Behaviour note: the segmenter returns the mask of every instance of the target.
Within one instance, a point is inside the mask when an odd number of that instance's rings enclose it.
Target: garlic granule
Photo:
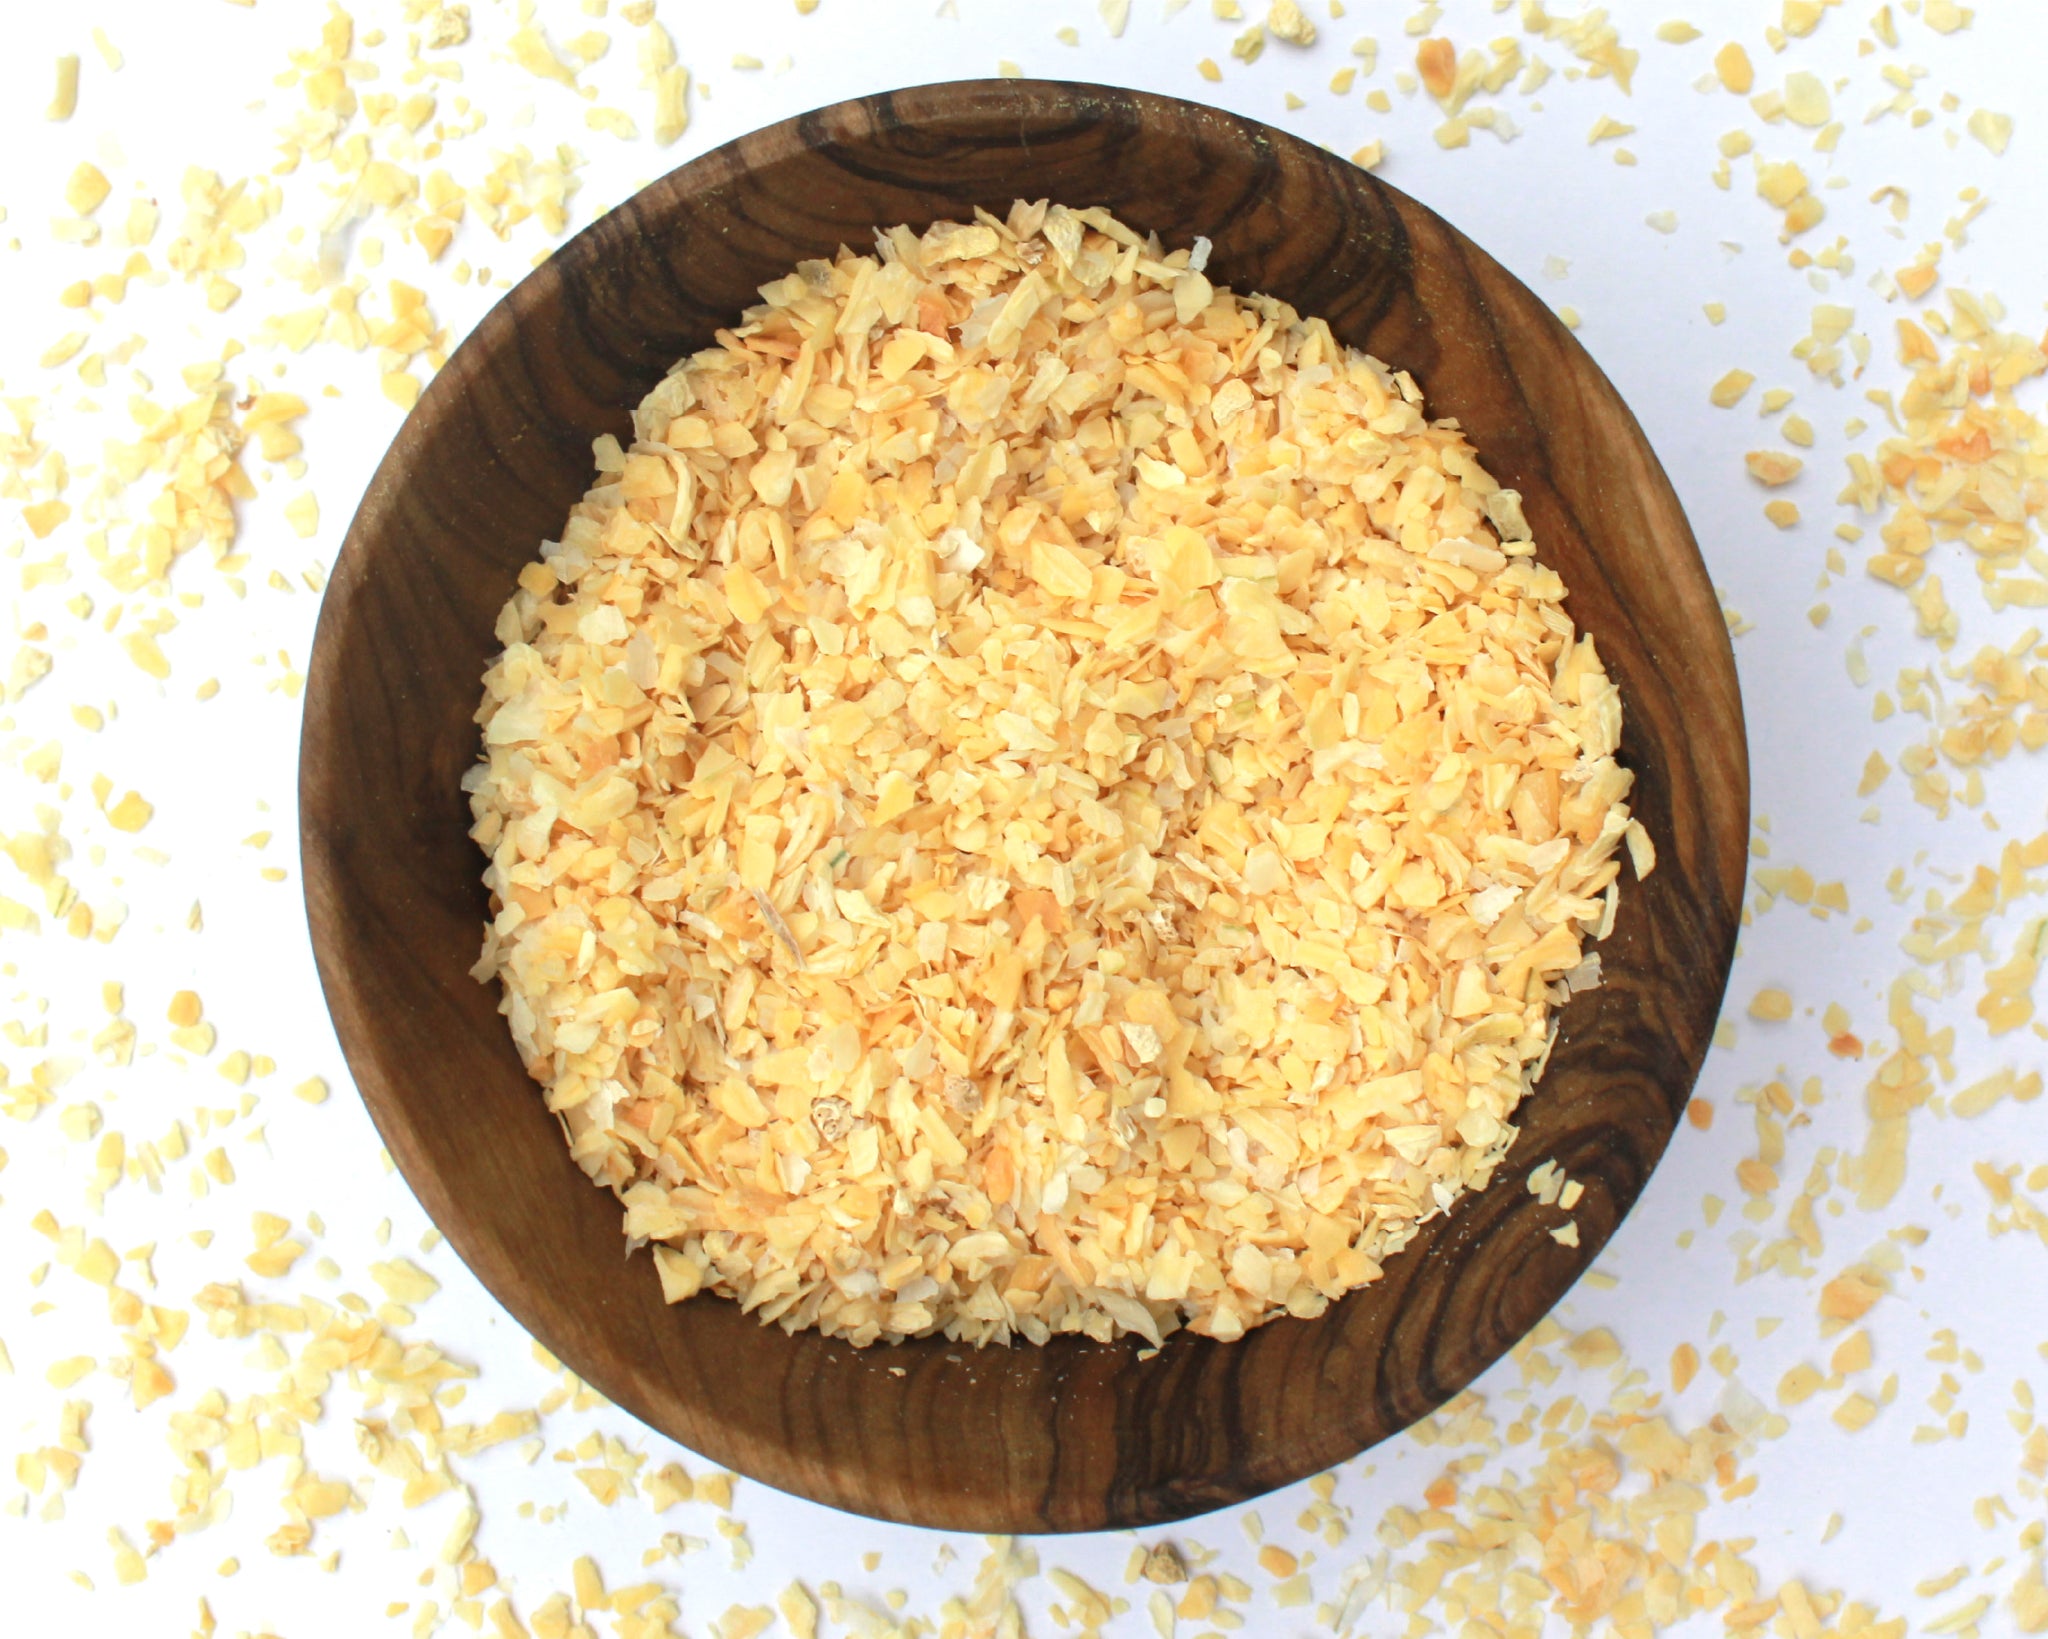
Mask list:
[[[1309,1316],[1377,1274],[1423,1222],[1489,1179],[1550,1044],[1553,1005],[1599,976],[1582,945],[1613,926],[1622,840],[1639,871],[1655,860],[1616,757],[1622,704],[1522,517],[1453,424],[1428,421],[1415,383],[1277,301],[1212,286],[1205,243],[1169,254],[1106,214],[1038,202],[801,265],[642,402],[631,447],[597,440],[598,479],[504,609],[480,712],[486,758],[467,779],[495,912],[476,977],[501,980],[513,1035],[585,1171],[622,1195],[631,1243],[650,1242],[669,1298],[721,1290],[764,1318],[867,1342],[935,1332],[970,1342],[1196,1331],[1224,1340],[1281,1313]]]

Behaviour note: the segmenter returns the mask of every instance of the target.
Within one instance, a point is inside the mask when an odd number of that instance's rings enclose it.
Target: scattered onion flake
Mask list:
[[[479,715],[487,757],[467,779],[496,909],[476,976],[501,979],[513,1034],[586,1172],[624,1197],[630,1241],[652,1242],[671,1301],[713,1287],[769,1319],[868,1341],[937,1332],[972,1342],[1192,1329],[1226,1340],[1279,1313],[1309,1316],[1360,1284],[1501,1159],[1588,940],[1612,927],[1623,838],[1644,868],[1655,856],[1626,807],[1619,693],[1562,608],[1565,585],[1538,562],[1518,497],[1489,478],[1454,424],[1427,420],[1415,384],[1276,300],[1212,287],[1203,243],[1170,256],[1105,213],[1017,203],[1007,217],[879,232],[875,254],[804,263],[644,400],[631,449],[598,439],[599,478],[505,609]]]

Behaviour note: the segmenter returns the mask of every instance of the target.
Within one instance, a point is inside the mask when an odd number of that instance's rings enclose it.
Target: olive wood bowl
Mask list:
[[[1176,1519],[1274,1489],[1342,1461],[1432,1411],[1501,1355],[1555,1304],[1615,1231],[1666,1146],[1706,1051],[1732,958],[1745,865],[1749,778],[1736,672],[1720,608],[1670,482],[1617,391],[1539,299],[1455,229],[1376,177],[1304,142],[1213,108],[1091,85],[1002,80],[934,85],[846,102],[758,131],[679,168],[595,222],[505,296],[426,389],[370,483],[331,578],[311,660],[300,767],[303,865],[312,944],[341,1045],[380,1132],[428,1213],[495,1297],[578,1375],[660,1431],[751,1478],[831,1505],[898,1521],[982,1533],[1120,1528]],[[1431,415],[1456,417],[1494,475],[1521,492],[1542,560],[1558,569],[1625,700],[1624,760],[1661,863],[1644,884],[1625,883],[1599,986],[1567,1004],[1547,1071],[1517,1115],[1520,1135],[1490,1186],[1428,1223],[1382,1276],[1311,1321],[1280,1319],[1228,1344],[1181,1332],[1149,1359],[1133,1339],[969,1348],[938,1338],[867,1348],[761,1325],[715,1295],[667,1306],[649,1261],[624,1256],[618,1203],[581,1173],[516,1054],[493,987],[470,979],[488,909],[460,780],[480,751],[473,719],[500,605],[592,478],[592,437],[627,432],[630,410],[678,358],[700,347],[797,261],[868,243],[876,225],[923,224],[1041,196],[1109,209],[1174,246],[1209,237],[1216,283],[1276,295],[1420,381]],[[1524,1186],[1544,1160],[1583,1182],[1576,1247],[1552,1238],[1562,1219]]]

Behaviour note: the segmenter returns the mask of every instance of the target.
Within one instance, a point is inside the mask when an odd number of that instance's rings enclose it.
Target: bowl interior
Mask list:
[[[1637,424],[1587,355],[1533,295],[1449,225],[1372,176],[1309,145],[1218,110],[1102,87],[994,80],[928,87],[843,104],[764,130],[679,169],[601,219],[518,286],[460,348],[402,428],[357,513],[326,597],[310,669],[301,768],[305,892],[320,972],[350,1066],[405,1177],[463,1257],[517,1318],[599,1391],[706,1456],[780,1488],[877,1516],[976,1532],[1066,1530],[1155,1523],[1229,1503],[1322,1470],[1428,1413],[1514,1343],[1568,1288],[1634,1201],[1668,1140],[1706,1049],[1732,955],[1747,842],[1747,766],[1734,666],[1721,614],[1679,504]],[[722,1298],[665,1306],[648,1263],[623,1258],[618,1205],[578,1171],[514,1051],[491,989],[469,979],[487,909],[459,780],[478,752],[473,715],[500,605],[591,478],[591,438],[628,429],[630,409],[665,372],[798,260],[869,242],[874,226],[1004,210],[1015,196],[1101,205],[1176,246],[1207,235],[1217,283],[1276,294],[1419,380],[1433,416],[1456,416],[1498,480],[1520,490],[1540,548],[1623,691],[1634,807],[1658,843],[1659,869],[1623,895],[1600,986],[1566,1006],[1548,1071],[1517,1117],[1522,1134],[1490,1187],[1429,1224],[1380,1279],[1313,1321],[1278,1320],[1227,1346],[1182,1333],[1145,1361],[1132,1341],[975,1350],[934,1339],[870,1350],[759,1326]],[[1552,1159],[1585,1185],[1577,1248],[1551,1239],[1559,1218],[1524,1189],[1528,1170]]]

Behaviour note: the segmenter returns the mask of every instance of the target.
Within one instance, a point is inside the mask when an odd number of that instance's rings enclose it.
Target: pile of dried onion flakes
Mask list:
[[[466,779],[497,910],[479,964],[586,1172],[616,1190],[672,1301],[715,1288],[767,1319],[869,1342],[937,1332],[970,1342],[1195,1331],[1227,1340],[1280,1313],[1309,1316],[1378,1273],[1423,1222],[1490,1178],[1552,1036],[1552,1006],[1599,975],[1583,944],[1612,928],[1623,841],[1640,873],[1655,859],[1616,759],[1621,702],[1521,515],[1453,425],[1427,420],[1416,384],[1275,300],[1214,287],[1204,242],[1170,254],[1104,212],[1018,202],[1003,218],[878,232],[874,253],[803,263],[647,396],[630,447],[597,440],[598,479],[504,609],[479,715],[487,758]]]

